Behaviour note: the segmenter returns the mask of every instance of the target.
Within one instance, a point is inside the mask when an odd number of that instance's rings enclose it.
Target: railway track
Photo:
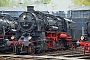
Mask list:
[[[21,55],[9,54],[5,55],[7,54],[0,54],[0,60],[90,60],[90,55],[88,52],[86,56],[83,55],[83,48],[79,47],[80,48],[70,50],[66,50],[62,51],[64,50],[58,51],[48,52],[44,53],[36,54],[31,55],[33,54],[29,55]]]

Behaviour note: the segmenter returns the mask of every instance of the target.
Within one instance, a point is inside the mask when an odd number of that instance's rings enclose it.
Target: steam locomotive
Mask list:
[[[73,46],[72,37],[70,33],[71,31],[68,32],[67,29],[70,29],[70,27],[74,26],[71,24],[75,22],[65,20],[65,19],[58,16],[57,18],[56,16],[49,14],[45,14],[39,11],[34,11],[32,12],[25,12],[20,15],[18,19],[18,25],[15,36],[13,37],[15,37],[13,42],[14,48],[14,50],[13,51],[18,54],[21,53],[25,53],[25,52],[29,54],[30,53],[38,53],[43,52],[47,50],[52,50],[63,49],[67,49],[71,47],[73,48]]]
[[[5,13],[1,14],[0,15],[0,51],[3,51],[9,49],[10,44],[10,40],[12,40],[12,36],[14,35],[13,31],[16,27],[16,23],[17,24],[14,20],[9,14],[3,14]]]
[[[79,40],[77,41],[77,45],[82,46],[83,46],[84,50],[84,57],[86,54],[85,53],[87,49],[90,54],[90,17],[85,24],[85,33],[82,37],[81,35],[81,40]]]
[[[10,49],[11,48],[13,52],[18,54],[21,53],[38,53],[43,52],[49,50],[65,49],[73,48],[74,46],[73,39],[73,35],[71,30],[75,31],[71,28],[75,28],[76,27],[72,27],[75,25],[73,21],[66,19],[63,18],[59,16],[55,16],[50,14],[45,14],[39,11],[35,11],[31,9],[29,10],[31,11],[25,12],[24,12],[19,16],[17,21],[13,20],[11,17],[7,17],[11,19],[9,19],[5,18],[6,14],[5,16],[4,14],[4,20],[1,15],[0,19],[1,17],[0,22],[1,23],[3,24],[0,24],[0,29],[3,29],[0,31],[4,31],[0,33],[1,34],[0,37],[1,37],[3,38],[0,38],[0,42],[1,41],[4,43],[0,43],[1,44],[2,44],[0,48],[2,50],[7,47],[8,46],[7,50],[8,49]],[[5,42],[3,42],[4,40]]]

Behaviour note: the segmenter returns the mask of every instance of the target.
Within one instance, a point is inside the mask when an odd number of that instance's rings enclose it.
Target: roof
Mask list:
[[[21,7],[17,7],[13,6],[15,7],[0,7],[0,11],[27,11],[26,8]]]
[[[90,6],[79,6],[75,5],[77,6],[71,6],[67,9],[70,10],[90,10]]]

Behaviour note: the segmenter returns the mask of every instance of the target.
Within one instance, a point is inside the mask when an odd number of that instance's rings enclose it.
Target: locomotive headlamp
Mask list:
[[[28,40],[29,40],[33,37],[30,36],[28,36]]]
[[[34,20],[34,18],[31,19]]]
[[[12,36],[11,39],[13,40],[15,37],[16,36]]]
[[[81,36],[81,40],[84,40],[85,37],[83,36]]]
[[[26,18],[26,15],[23,15],[23,18]]]

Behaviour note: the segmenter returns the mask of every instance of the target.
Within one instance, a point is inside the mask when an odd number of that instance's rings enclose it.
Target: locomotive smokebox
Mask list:
[[[34,6],[27,6],[27,12],[34,12]]]

